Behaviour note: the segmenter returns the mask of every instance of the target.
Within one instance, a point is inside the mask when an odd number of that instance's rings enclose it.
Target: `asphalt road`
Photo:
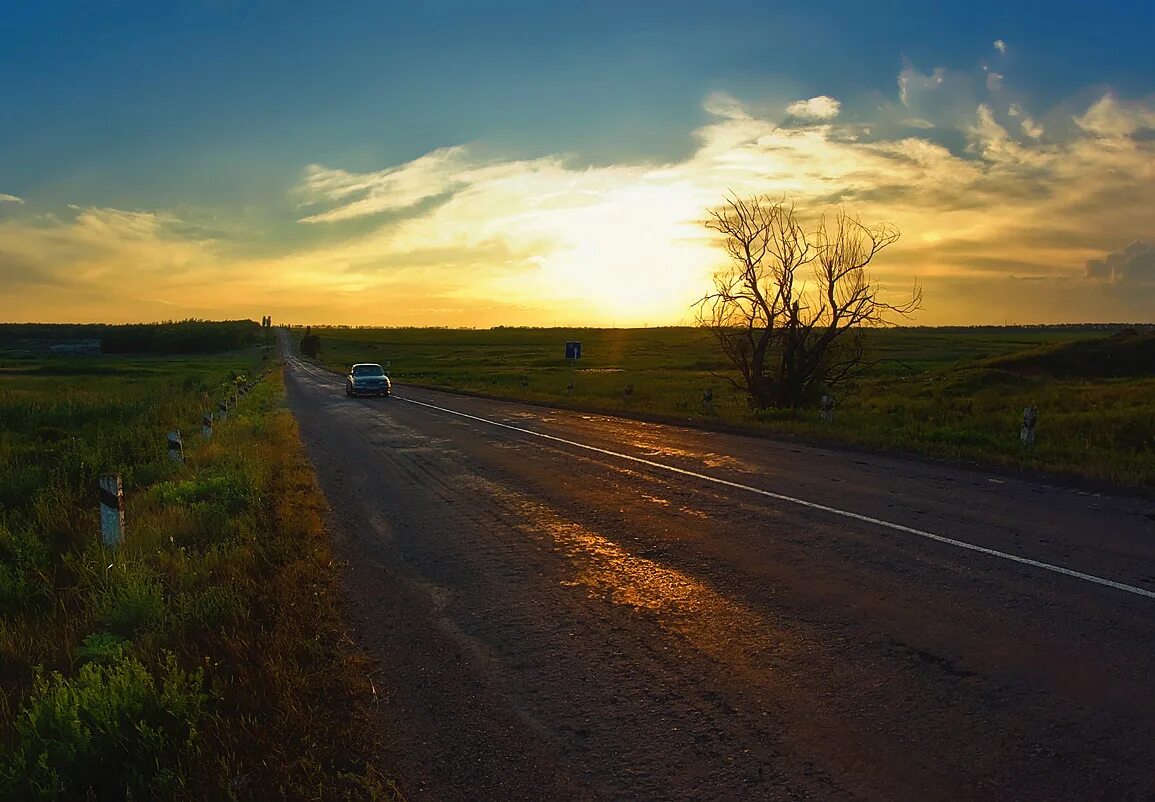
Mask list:
[[[394,399],[347,399],[340,378],[291,359],[286,373],[291,405],[328,500],[354,627],[379,665],[380,717],[390,742],[382,761],[412,799],[1155,799],[1155,502],[1101,495],[927,463],[397,387]]]

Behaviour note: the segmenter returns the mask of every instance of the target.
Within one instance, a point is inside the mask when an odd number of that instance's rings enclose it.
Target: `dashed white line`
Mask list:
[[[788,503],[867,523],[978,553],[1059,574],[1140,596],[1155,599],[1155,592],[1083,572],[958,540],[915,528],[861,514],[685,469],[636,456],[598,447],[411,399],[393,396],[397,400],[558,443],[712,483],[741,490]]]

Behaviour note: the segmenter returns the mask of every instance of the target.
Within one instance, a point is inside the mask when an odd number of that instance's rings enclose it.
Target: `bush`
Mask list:
[[[138,566],[125,566],[111,572],[103,588],[98,591],[96,607],[98,617],[109,629],[120,635],[129,636],[138,631],[152,627],[161,620],[165,611],[163,588],[159,580]]]
[[[86,636],[81,645],[77,650],[77,658],[83,663],[93,663],[106,664],[113,663],[123,658],[130,642],[119,636],[111,633],[96,633]]]
[[[180,787],[197,747],[197,725],[205,699],[202,671],[187,673],[180,668],[170,652],[163,659],[163,678],[159,683],[142,663],[131,657],[121,658],[109,665],[85,664],[73,679],[57,673],[37,676],[28,700],[16,719],[16,743],[9,756],[0,763],[0,787],[6,798],[50,800],[64,797],[106,799],[144,799]]]
[[[300,343],[300,350],[303,355],[310,357],[315,357],[319,354],[321,349],[319,336],[315,334],[306,334],[302,339]]]
[[[48,560],[48,550],[44,542],[28,531],[12,531],[0,524],[0,609],[11,610],[24,610],[52,601],[52,588],[42,571]]]
[[[207,475],[184,481],[165,482],[156,486],[154,491],[159,500],[167,504],[177,504],[189,506],[202,502],[210,502],[221,505],[229,515],[236,515],[248,509],[255,494],[249,477],[238,470]]]
[[[174,601],[174,616],[179,625],[192,634],[212,631],[237,618],[242,610],[242,599],[240,594],[231,586],[209,585],[201,591],[178,595]]]

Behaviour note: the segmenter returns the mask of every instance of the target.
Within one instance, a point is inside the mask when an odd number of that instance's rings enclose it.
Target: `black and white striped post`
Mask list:
[[[228,416],[228,407],[226,401],[221,401],[218,405],[218,419],[221,421],[225,421]]]
[[[121,476],[117,474],[102,475],[100,479],[100,502],[101,534],[102,542],[106,547],[113,548],[117,547],[124,538],[125,526],[125,503]]]
[[[713,388],[706,388],[703,392],[702,398],[703,404],[703,411],[708,414],[713,414]]]
[[[835,404],[835,400],[833,396],[825,394],[821,397],[821,419],[827,423],[833,423],[833,412]]]
[[[203,413],[202,420],[202,436],[206,439],[211,438],[213,431],[213,414],[211,410]]]
[[[170,460],[176,462],[183,462],[183,444],[180,430],[168,432],[167,439],[167,449]]]
[[[1036,437],[1036,428],[1038,416],[1038,412],[1037,407],[1033,406],[1024,407],[1023,414],[1023,420],[1020,432],[1020,440],[1024,447],[1030,447],[1034,445]]]

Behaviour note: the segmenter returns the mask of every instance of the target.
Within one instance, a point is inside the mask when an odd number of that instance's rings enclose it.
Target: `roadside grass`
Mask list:
[[[237,375],[253,375],[263,367],[256,351],[171,360],[123,357],[0,361],[0,674],[0,799],[396,799],[397,791],[368,761],[376,736],[366,709],[376,695],[367,663],[341,625],[337,580],[323,527],[324,503],[300,445],[277,370],[256,386],[204,442],[199,420]],[[99,545],[96,478],[109,470],[125,476],[126,542],[114,553]],[[185,462],[177,465],[167,458],[163,435],[171,428],[184,428]]]
[[[674,421],[737,427],[751,431],[1098,479],[1124,485],[1155,485],[1155,375],[1101,376],[1046,371],[1045,366],[1058,364],[1050,352],[1071,344],[1082,365],[1109,331],[1073,328],[893,329],[869,331],[869,354],[876,363],[855,385],[840,391],[833,424],[823,423],[816,409],[792,413],[750,410],[743,394],[721,379],[728,368],[707,332],[693,328],[621,329],[495,329],[487,330],[314,328],[321,339],[321,365],[342,371],[357,360],[386,363],[395,382],[596,411],[663,417]],[[1018,439],[1024,406],[1040,408],[1036,446],[1026,450]],[[563,346],[566,339],[583,341],[582,359],[572,366],[565,361]],[[999,361],[1029,355],[1033,370],[1011,369]],[[704,408],[703,390],[713,389],[712,409]]]

